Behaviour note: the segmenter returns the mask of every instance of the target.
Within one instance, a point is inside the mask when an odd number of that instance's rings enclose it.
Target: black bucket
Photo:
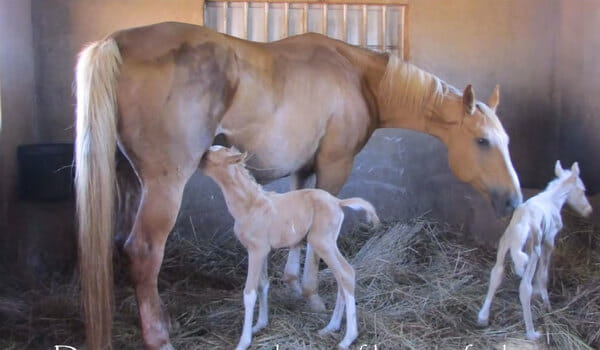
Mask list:
[[[52,201],[63,200],[71,198],[73,194],[73,177],[74,173],[73,164],[73,144],[69,143],[54,143],[52,144],[38,144],[22,145],[18,147],[18,159],[19,193],[21,199],[32,200]]]

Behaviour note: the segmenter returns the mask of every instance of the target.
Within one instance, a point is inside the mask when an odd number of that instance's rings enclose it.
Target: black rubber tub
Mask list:
[[[18,170],[19,192],[21,199],[30,200],[53,201],[69,199],[73,197],[73,178],[74,174],[73,161],[73,143],[49,143],[47,144],[31,144],[19,146],[17,151],[18,159]]]

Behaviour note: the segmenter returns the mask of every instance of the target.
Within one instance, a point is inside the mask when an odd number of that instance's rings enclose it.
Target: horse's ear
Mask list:
[[[572,173],[576,175],[577,176],[579,176],[580,172],[580,168],[579,167],[578,162],[574,162],[572,165],[571,169]]]
[[[474,114],[475,110],[475,97],[473,89],[471,84],[468,84],[463,93],[463,105],[466,113],[470,115]]]
[[[562,176],[563,170],[560,160],[557,160],[555,166],[555,175],[558,177]]]
[[[488,101],[488,105],[495,113],[499,102],[499,85],[496,85]]]

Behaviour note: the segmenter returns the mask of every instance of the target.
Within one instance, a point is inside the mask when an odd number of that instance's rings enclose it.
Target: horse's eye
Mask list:
[[[478,145],[478,146],[483,147],[489,147],[490,145],[490,141],[488,139],[484,138],[476,138],[476,140],[475,140]]]

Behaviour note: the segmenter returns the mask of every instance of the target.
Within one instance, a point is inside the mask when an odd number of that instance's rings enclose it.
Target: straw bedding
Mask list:
[[[567,228],[560,234],[552,264],[549,289],[554,312],[543,313],[540,302],[534,302],[534,325],[546,335],[538,342],[525,341],[518,291],[518,279],[509,268],[492,306],[489,327],[482,329],[476,326],[476,314],[486,293],[489,274],[496,252],[465,240],[458,230],[420,218],[407,222],[390,223],[375,231],[362,226],[340,237],[339,245],[357,271],[356,295],[360,334],[353,347],[367,349],[413,349],[464,349],[471,343],[470,349],[600,349],[600,234],[587,223],[569,216]],[[172,319],[172,342],[176,349],[229,349],[234,347],[240,335],[243,313],[242,292],[246,269],[246,251],[228,234],[200,239],[191,224],[191,232],[184,234],[174,233],[169,240],[159,284],[162,299],[166,304]],[[77,285],[74,280],[68,283],[54,283],[35,290],[23,291],[9,284],[0,285],[0,349],[50,349],[55,344],[67,344],[81,348],[84,335],[77,302]],[[343,335],[344,329],[338,334],[320,337],[315,333],[328,322],[337,286],[330,272],[326,269],[320,272],[320,291],[329,309],[324,313],[310,312],[301,298],[294,296],[280,280],[286,255],[284,250],[271,253],[270,324],[253,339],[253,349],[333,349]],[[116,261],[116,309],[114,331],[115,349],[136,349],[140,347],[140,334],[133,290],[126,276],[125,262]]]

